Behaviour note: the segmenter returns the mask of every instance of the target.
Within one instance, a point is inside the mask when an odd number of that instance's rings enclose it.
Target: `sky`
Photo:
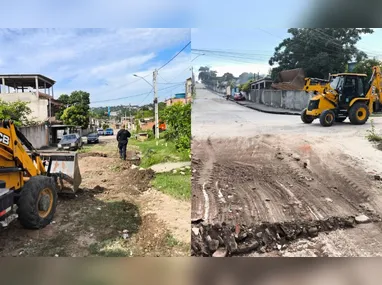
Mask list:
[[[269,58],[272,56],[274,49],[283,39],[290,36],[287,32],[288,28],[253,28],[231,29],[196,28],[191,31],[192,39],[192,49],[207,50],[227,50],[236,52],[249,53],[254,54],[253,58],[249,59],[241,59],[230,57],[207,54],[199,56],[194,53],[192,55],[194,70],[198,70],[200,66],[209,66],[218,72],[218,77],[227,72],[229,72],[238,77],[242,72],[248,72],[266,74],[271,67],[268,63]],[[382,61],[382,29],[374,29],[374,33],[370,35],[363,35],[356,47],[364,51],[371,57],[375,56]]]
[[[54,91],[55,98],[62,94],[68,94],[76,90],[82,90],[90,93],[91,107],[124,104],[144,104],[153,102],[153,94],[148,94],[152,89],[153,71],[167,62],[177,54],[191,39],[190,29],[142,29],[0,29],[0,74],[20,74],[24,73],[41,74],[55,80]],[[189,46],[167,65],[158,71],[157,85],[159,101],[161,101],[185,90],[185,80],[191,76],[190,63],[191,46]],[[134,74],[145,77],[148,82],[134,76]],[[118,100],[114,99],[131,96],[131,97]]]

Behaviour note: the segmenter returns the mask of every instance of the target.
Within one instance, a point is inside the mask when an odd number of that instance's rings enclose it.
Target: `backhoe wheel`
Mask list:
[[[20,223],[25,227],[31,229],[39,229],[44,227],[52,221],[56,209],[57,201],[57,194],[55,182],[52,178],[44,176],[31,177],[25,184],[21,191],[21,195],[18,202],[18,212]]]
[[[340,117],[342,118],[337,118],[336,117],[335,122],[340,122],[340,123],[345,121],[346,119],[346,117]]]
[[[367,105],[363,103],[356,103],[350,108],[349,115],[349,119],[352,124],[360,125],[365,124],[368,119],[370,114]]]
[[[332,126],[335,120],[335,113],[331,110],[326,110],[322,112],[319,119],[320,119],[320,124],[325,127],[327,127]]]
[[[314,119],[315,118],[311,116],[306,114],[307,110],[308,109],[304,109],[301,113],[301,120],[306,124],[311,124],[313,121]]]

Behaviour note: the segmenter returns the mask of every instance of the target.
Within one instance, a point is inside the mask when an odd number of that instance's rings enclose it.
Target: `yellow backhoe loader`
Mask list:
[[[15,126],[11,120],[0,121],[0,222],[3,227],[8,225],[12,221],[18,218],[20,222],[24,227],[34,229],[42,228],[49,224],[52,220],[56,210],[57,198],[57,193],[75,193],[80,185],[81,179],[77,159],[77,154],[72,152],[51,152],[39,153],[27,139]]]
[[[327,127],[332,126],[334,122],[342,122],[348,117],[352,124],[360,125],[366,123],[371,113],[378,110],[382,101],[382,87],[381,70],[379,66],[374,66],[371,78],[367,81],[367,74],[347,73],[334,74],[330,76],[330,82],[323,92],[312,97],[307,108],[302,111],[301,115],[301,119],[304,123],[309,124],[313,122],[318,117],[321,125]]]

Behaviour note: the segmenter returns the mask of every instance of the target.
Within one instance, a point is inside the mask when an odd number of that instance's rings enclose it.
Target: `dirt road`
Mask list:
[[[0,256],[66,256],[70,257],[79,256],[182,256],[189,255],[189,244],[190,234],[187,221],[190,209],[188,204],[180,202],[150,187],[150,183],[155,173],[151,170],[141,170],[137,168],[132,169],[130,162],[123,162],[118,159],[114,140],[108,140],[94,147],[95,151],[80,154],[79,162],[82,178],[81,190],[77,193],[75,198],[59,197],[58,205],[54,221],[44,229],[34,231],[23,229],[17,220],[5,229],[0,229]],[[177,217],[185,222],[174,223],[174,212]],[[157,204],[161,202],[167,207],[163,208]],[[130,152],[130,157],[135,154]],[[173,212],[170,216],[169,211]]]
[[[382,173],[378,160],[382,159],[382,152],[373,147],[364,137],[365,130],[369,126],[351,127],[347,124],[335,125],[331,130],[313,125],[303,125],[292,116],[269,115],[250,110],[256,119],[251,119],[250,113],[234,103],[223,100],[205,90],[200,90],[204,102],[201,107],[206,118],[211,118],[205,106],[211,106],[212,117],[217,118],[220,107],[225,111],[216,122],[213,133],[207,137],[205,122],[201,120],[197,99],[193,109],[195,121],[193,121],[194,138],[192,147],[194,173],[192,211],[193,231],[192,242],[194,255],[210,255],[219,247],[233,254],[241,254],[257,251],[261,253],[291,249],[293,245],[286,246],[298,238],[315,239],[310,241],[311,253],[292,250],[291,255],[361,256],[368,252],[372,255],[382,255],[381,232],[379,223],[382,210],[382,184],[378,175]],[[350,243],[342,250],[326,250],[322,254],[314,248],[336,243],[340,239],[353,241],[353,250]],[[328,232],[348,228],[352,228],[342,235],[336,234],[322,235],[321,232]],[[360,229],[359,222],[375,222],[361,226],[368,227],[369,231]],[[363,240],[372,238],[373,247],[364,245]],[[245,119],[247,125],[241,129],[232,117],[239,123]],[[376,117],[375,125],[380,126],[382,121]],[[214,101],[214,104],[206,104],[206,100]],[[371,232],[377,232],[376,236],[370,237]],[[355,249],[363,246],[364,251]],[[248,125],[253,127],[248,131]],[[368,221],[361,221],[362,217]]]

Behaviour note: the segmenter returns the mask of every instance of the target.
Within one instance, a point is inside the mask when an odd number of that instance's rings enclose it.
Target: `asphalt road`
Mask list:
[[[226,99],[206,89],[200,84],[196,84],[197,96],[192,108],[192,135],[196,138],[207,138],[248,137],[260,134],[274,133],[292,133],[308,135],[310,134],[331,135],[352,135],[363,132],[370,128],[370,124],[359,126],[355,129],[347,119],[344,123],[335,125],[329,128],[322,128],[318,121],[314,121],[312,125],[307,125],[302,122],[299,116],[291,115],[276,115],[256,111],[240,105],[234,102],[225,100]],[[374,118],[376,126],[382,126],[382,118]]]
[[[382,152],[365,138],[373,120],[377,133],[382,129],[382,117],[371,118],[365,125],[357,126],[352,125],[347,121],[325,128],[316,121],[309,125],[302,123],[299,116],[269,114],[253,110],[230,101],[197,85],[197,95],[192,108],[192,128],[193,178],[192,221],[201,221],[211,225],[224,223],[233,226],[267,223],[291,222],[297,225],[321,221],[331,218],[344,218],[363,214],[377,221],[382,211],[382,183],[375,179],[375,175],[382,175]],[[382,256],[382,236],[381,223],[375,222],[322,237],[321,234],[307,245],[308,249],[301,250],[297,247],[283,254],[289,256]]]

